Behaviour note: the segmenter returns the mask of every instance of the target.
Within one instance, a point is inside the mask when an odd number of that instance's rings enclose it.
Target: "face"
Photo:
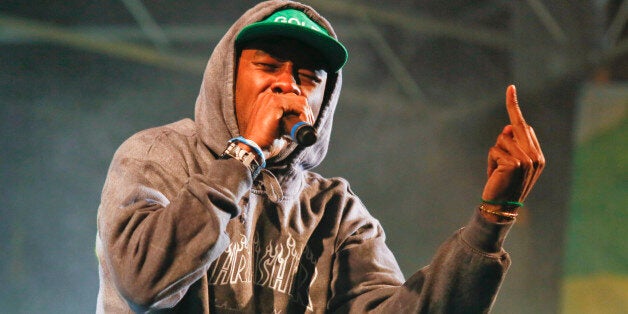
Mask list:
[[[253,42],[246,45],[242,48],[237,67],[235,91],[235,110],[240,131],[246,130],[251,113],[255,107],[259,94],[269,91],[276,93],[287,94],[292,93],[306,98],[315,118],[317,117],[323,100],[327,75],[322,57],[312,48],[296,40],[280,38]]]

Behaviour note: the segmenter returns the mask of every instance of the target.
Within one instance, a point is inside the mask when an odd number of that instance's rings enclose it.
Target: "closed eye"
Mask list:
[[[272,63],[260,62],[256,62],[253,64],[265,70],[273,70],[273,71],[279,68],[280,66],[280,65]]]
[[[315,74],[314,73],[306,72],[299,72],[299,76],[306,78],[308,80],[317,84],[322,82],[322,79]]]

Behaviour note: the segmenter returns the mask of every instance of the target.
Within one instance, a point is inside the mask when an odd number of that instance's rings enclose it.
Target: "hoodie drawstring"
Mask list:
[[[283,192],[277,178],[273,174],[272,172],[266,169],[262,169],[260,174],[262,178],[262,183],[264,190],[272,203],[277,203],[283,199]]]

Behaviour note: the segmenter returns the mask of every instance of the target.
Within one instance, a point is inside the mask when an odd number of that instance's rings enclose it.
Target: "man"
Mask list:
[[[98,214],[97,251],[100,263],[100,286],[97,313],[151,312],[204,313],[382,312],[428,312],[433,313],[488,312],[510,261],[501,244],[516,215],[516,210],[532,188],[545,162],[532,129],[523,122],[512,86],[506,95],[512,125],[506,126],[489,154],[488,180],[482,196],[484,201],[469,223],[443,244],[428,267],[421,269],[405,282],[394,258],[385,243],[383,230],[341,178],[327,179],[307,170],[321,163],[328,147],[332,118],[341,86],[341,70],[347,56],[328,22],[306,5],[284,1],[267,1],[246,12],[223,37],[210,58],[196,104],[195,121],[188,119],[140,132],[122,144],[114,156],[103,191]],[[299,145],[288,138],[294,119],[314,126],[319,137],[312,146]]]

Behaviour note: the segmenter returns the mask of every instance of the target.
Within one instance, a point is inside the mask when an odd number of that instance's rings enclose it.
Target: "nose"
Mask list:
[[[271,84],[271,90],[275,93],[293,93],[300,96],[301,92],[300,89],[292,72],[289,66],[281,70],[276,76],[276,80]]]

